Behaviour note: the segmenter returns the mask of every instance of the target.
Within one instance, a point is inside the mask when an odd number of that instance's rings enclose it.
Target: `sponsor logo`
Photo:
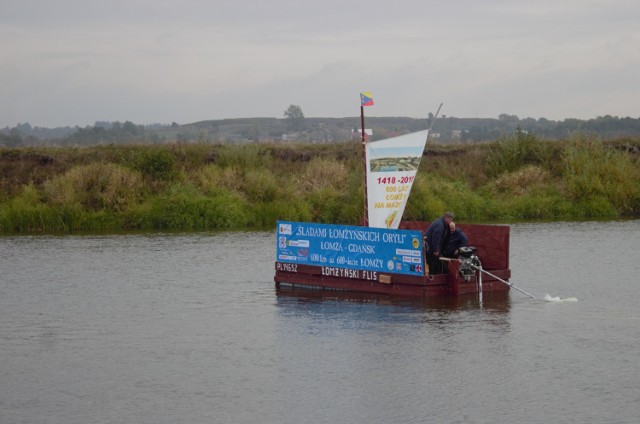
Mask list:
[[[292,235],[292,225],[290,224],[281,223],[279,226],[279,234],[290,235]]]
[[[289,260],[294,261],[298,259],[296,258],[298,257],[289,255],[281,254],[278,257],[278,259],[285,260]]]
[[[309,240],[291,240],[289,243],[289,245],[295,247],[299,247],[308,248],[310,244],[309,245]]]

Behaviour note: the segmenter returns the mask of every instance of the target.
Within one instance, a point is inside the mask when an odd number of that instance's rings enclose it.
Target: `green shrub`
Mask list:
[[[197,187],[200,192],[207,195],[215,192],[222,188],[228,189],[232,191],[240,192],[244,184],[244,179],[242,173],[234,167],[230,167],[222,168],[217,165],[207,165],[195,170],[189,177],[189,181]]]
[[[146,146],[131,151],[128,162],[133,169],[142,173],[143,175],[155,180],[166,181],[170,181],[175,176],[174,167],[175,158],[173,154],[164,147],[153,147]]]
[[[563,210],[566,210],[567,203],[559,203],[557,198],[541,195],[531,195],[529,196],[518,196],[507,199],[502,205],[504,210],[507,214],[503,218],[519,220],[535,220],[552,217],[561,219],[564,214]]]
[[[415,179],[412,188],[404,214],[402,219],[409,220],[415,219],[429,221],[441,215],[445,212],[446,205],[440,199],[435,196],[430,184],[430,178],[423,174],[418,174]]]
[[[114,230],[120,228],[119,223],[112,214],[101,211],[85,211],[76,205],[67,205],[53,206],[41,203],[33,204],[23,202],[17,199],[13,200],[0,208],[0,233],[6,234],[17,233],[57,233],[62,232],[66,233],[80,231]]]
[[[632,214],[640,211],[640,169],[626,154],[606,147],[598,139],[589,139],[579,135],[573,138],[567,145],[563,153],[564,171],[564,178],[569,198],[574,201],[586,205],[599,205],[594,209],[602,213],[613,208],[620,214]]]
[[[223,228],[246,228],[250,222],[250,217],[247,212],[248,206],[239,196],[222,188],[210,196],[201,195],[194,187],[182,186],[175,186],[163,195],[156,196],[141,204],[136,205],[126,211],[123,215],[124,226],[128,228],[147,229],[166,229],[203,230]]]
[[[0,232],[7,233],[33,231],[43,231],[46,225],[51,223],[47,216],[49,207],[40,202],[39,194],[33,185],[22,186],[21,194],[5,202],[0,203]]]
[[[270,166],[271,160],[269,153],[259,145],[253,143],[238,145],[227,145],[221,146],[216,152],[215,164],[223,168],[230,167],[234,167],[243,171],[261,168]]]
[[[53,206],[79,206],[91,210],[110,209],[116,211],[124,210],[130,205],[138,201],[142,194],[144,186],[139,174],[121,166],[113,164],[92,163],[92,164],[76,167],[64,174],[44,183],[44,192],[47,200]]]
[[[467,222],[485,218],[490,209],[487,200],[471,190],[468,184],[463,181],[449,181],[433,174],[417,175],[413,185],[412,192],[403,219],[434,220],[448,210],[455,213],[458,220]]]
[[[312,221],[312,215],[308,204],[300,199],[293,198],[289,199],[280,199],[268,202],[257,202],[252,207],[251,225],[258,228],[275,228],[277,220],[296,221]]]
[[[304,199],[310,204],[311,220],[314,222],[329,223],[340,223],[339,219],[343,205],[340,195],[334,190],[330,188],[324,188],[326,189],[317,190],[310,193]]]
[[[330,159],[321,157],[317,157],[310,160],[306,165],[303,172],[297,180],[299,190],[302,194],[318,190],[323,190],[329,188],[336,190],[341,190],[345,187],[345,183],[349,173],[347,167],[342,163],[334,159]]]
[[[486,158],[487,164],[487,173],[492,176],[497,176],[503,173],[509,172],[513,172],[525,165],[548,165],[551,151],[546,145],[542,143],[532,134],[526,133],[519,130],[516,134],[502,139],[497,142],[489,152]]]
[[[244,177],[242,189],[250,202],[267,202],[275,200],[278,196],[279,190],[279,186],[274,175],[270,169],[258,169],[256,170],[248,170]]]
[[[619,216],[619,212],[611,203],[607,197],[598,195],[585,199],[580,199],[575,203],[573,216],[584,219],[587,218],[613,218]]]
[[[545,187],[551,179],[551,174],[547,171],[538,166],[532,165],[528,165],[516,171],[502,174],[494,181],[490,184],[491,190],[494,195],[511,195],[520,196],[537,189]]]

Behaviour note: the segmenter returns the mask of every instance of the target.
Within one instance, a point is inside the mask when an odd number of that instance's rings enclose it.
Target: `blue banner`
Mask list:
[[[296,222],[278,221],[277,234],[277,261],[310,265],[404,274],[422,276],[424,273],[421,232],[413,230],[399,230],[365,227]]]

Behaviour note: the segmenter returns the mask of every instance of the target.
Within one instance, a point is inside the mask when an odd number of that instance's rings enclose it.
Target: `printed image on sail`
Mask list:
[[[398,228],[421,160],[428,134],[428,130],[417,132],[374,142],[366,143],[367,179],[367,193],[368,221],[370,227],[387,228]]]

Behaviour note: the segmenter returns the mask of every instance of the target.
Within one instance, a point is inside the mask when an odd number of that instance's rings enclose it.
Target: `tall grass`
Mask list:
[[[468,222],[490,218],[493,205],[490,198],[483,197],[472,190],[469,184],[463,180],[451,181],[434,174],[418,175],[414,181],[411,195],[403,219],[433,220],[447,211],[455,211],[457,219]]]
[[[126,159],[126,161],[131,168],[154,180],[168,181],[174,177],[175,173],[174,167],[175,157],[173,153],[163,146],[153,148],[137,149],[132,151]]]
[[[258,202],[252,205],[250,211],[251,217],[250,226],[260,228],[273,228],[277,220],[302,221],[313,221],[313,216],[310,204],[301,198],[291,198],[289,199],[279,199],[269,202]]]
[[[552,180],[550,172],[536,165],[525,165],[524,167],[512,172],[504,173],[488,185],[494,195],[521,196],[534,191],[538,191],[545,188]]]
[[[242,169],[256,169],[271,166],[271,157],[268,151],[260,145],[256,144],[242,144],[240,145],[224,145],[218,146],[218,148],[213,156],[214,163],[223,168],[228,167],[234,167]]]
[[[148,230],[157,229],[204,230],[230,228],[243,228],[248,227],[251,221],[248,211],[250,206],[237,194],[225,189],[221,189],[207,196],[201,194],[192,186],[174,185],[161,195],[152,197],[141,203],[131,207],[122,214],[123,228]]]
[[[77,167],[44,183],[44,195],[51,206],[79,206],[93,211],[108,209],[116,211],[122,211],[139,200],[144,192],[144,185],[140,174],[116,164],[94,163]]]
[[[640,168],[637,162],[633,162],[628,155],[616,150],[605,148],[602,142],[596,139],[575,134],[565,148],[563,156],[564,172],[563,177],[567,188],[568,196],[571,200],[578,203],[588,212],[588,216],[598,216],[611,217],[619,214],[628,215],[634,215],[640,213]]]
[[[20,149],[0,149],[0,233],[107,231],[127,229],[156,230],[161,229],[202,230],[228,228],[272,228],[278,219],[356,224],[361,222],[364,211],[361,150],[359,145],[345,143],[332,145],[286,144],[269,145],[249,144],[234,145],[188,144],[156,146],[99,146],[90,148]],[[447,146],[427,146],[403,219],[433,220],[448,210],[455,211],[460,222],[473,222],[632,216],[640,215],[640,161],[634,149],[616,150],[598,140],[576,135],[566,142],[543,142],[528,134],[518,133],[492,144]]]
[[[503,221],[516,220],[562,219],[570,217],[575,213],[571,210],[571,203],[564,200],[562,190],[558,185],[557,179],[547,170],[535,165],[526,165],[512,172],[504,173],[494,180],[485,185],[481,191],[482,195],[491,201],[491,212],[490,219]]]
[[[330,159],[321,157],[317,157],[310,160],[306,165],[302,173],[297,179],[298,190],[303,195],[310,192],[322,190],[329,188],[336,190],[344,190],[349,171],[345,164],[334,159]]]
[[[242,181],[243,183],[241,189],[251,203],[259,202],[264,203],[274,201],[281,197],[280,195],[281,191],[276,177],[270,169],[251,169],[246,172]]]
[[[54,205],[43,203],[37,190],[32,185],[24,186],[22,193],[0,206],[0,233],[34,233],[67,232],[97,230],[116,230],[121,227],[114,214],[103,211],[87,211],[77,204],[66,204]]]
[[[191,172],[187,179],[198,188],[199,191],[205,195],[213,193],[220,188],[225,188],[234,191],[241,191],[244,184],[244,178],[241,170],[234,167],[227,167],[223,168],[217,165],[209,164],[202,167],[197,168]]]
[[[504,173],[513,172],[527,165],[533,165],[545,167],[551,165],[554,152],[551,144],[539,141],[535,135],[518,130],[515,134],[501,139],[496,143],[486,156],[487,174],[494,177]]]

